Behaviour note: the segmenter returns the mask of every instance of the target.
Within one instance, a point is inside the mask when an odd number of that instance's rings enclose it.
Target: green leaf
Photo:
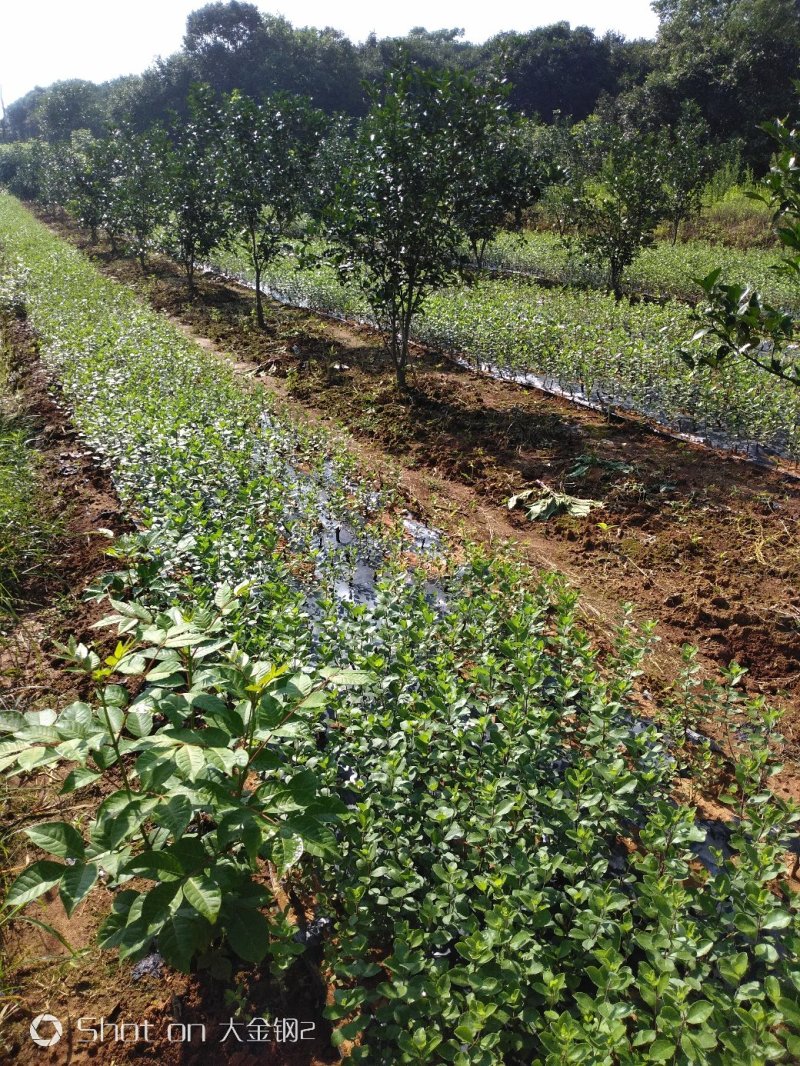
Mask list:
[[[800,1032],[800,1005],[794,1001],[786,997],[780,997],[776,1005],[783,1015],[785,1020],[796,1032]]]
[[[736,955],[720,959],[718,965],[720,972],[725,979],[733,984],[738,984],[747,972],[749,963],[747,954],[739,951]]]
[[[213,925],[217,920],[222,904],[222,893],[219,885],[207,876],[196,876],[186,880],[183,885],[183,893],[188,903]]]
[[[92,863],[87,864],[78,864],[66,868],[61,879],[60,888],[60,897],[67,913],[70,917],[78,904],[85,898],[97,880],[98,874],[98,867]]]
[[[373,679],[372,675],[366,672],[352,669],[341,669],[343,670],[322,671],[328,682],[333,685],[345,687],[361,687],[370,683]]]
[[[102,775],[85,768],[77,768],[68,774],[61,789],[59,794],[67,794],[85,787],[101,779]]]
[[[654,1041],[647,1050],[647,1055],[648,1061],[657,1062],[662,1062],[667,1061],[672,1058],[676,1050],[676,1046],[674,1042],[664,1038],[659,1038]]]
[[[180,838],[186,830],[193,816],[193,807],[188,797],[179,794],[171,797],[167,802],[157,807],[153,813],[154,822],[168,829],[174,839]]]
[[[269,925],[265,916],[257,909],[237,905],[229,908],[224,915],[224,928],[229,942],[234,951],[246,962],[260,963],[266,955],[269,944]]]
[[[792,918],[790,912],[780,909],[774,909],[761,923],[762,930],[782,929],[787,927],[791,924]]]
[[[124,872],[155,880],[166,878],[179,877],[185,873],[183,866],[177,857],[168,851],[157,851],[151,850],[135,856],[127,862],[124,868]]]
[[[704,1022],[712,1015],[714,1008],[710,1002],[704,1000],[700,1000],[691,1005],[686,1015],[686,1018],[689,1024],[696,1025]]]
[[[158,949],[168,963],[184,973],[188,973],[194,956],[202,945],[203,933],[200,922],[192,915],[180,911],[165,922],[158,936]]]
[[[175,754],[174,759],[177,767],[182,776],[193,782],[201,772],[205,769],[206,763],[205,755],[202,749],[193,745],[181,745]]]
[[[85,852],[84,841],[75,828],[64,822],[45,823],[26,829],[26,834],[36,845],[49,852],[63,858],[83,859]]]
[[[128,712],[126,720],[126,726],[128,730],[133,736],[141,738],[147,736],[152,732],[153,726],[153,716],[152,712],[146,709],[133,709]]]
[[[34,863],[21,873],[11,886],[7,898],[7,905],[14,907],[23,905],[37,898],[53,887],[59,882],[67,867],[49,860],[41,860]]]
[[[304,852],[304,844],[302,838],[293,834],[281,834],[272,843],[272,860],[280,877],[284,876],[286,872],[298,863]]]
[[[755,937],[758,932],[758,927],[754,919],[743,913],[738,913],[734,919],[734,924],[739,931],[749,937]]]

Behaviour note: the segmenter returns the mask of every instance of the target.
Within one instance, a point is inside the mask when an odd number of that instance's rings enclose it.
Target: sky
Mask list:
[[[142,72],[158,55],[166,56],[180,49],[187,14],[205,4],[203,0],[14,0],[3,3],[0,18],[0,91],[6,106],[37,85],[45,86],[57,80],[80,78],[100,82],[122,75]],[[353,40],[363,40],[372,30],[379,36],[402,35],[416,25],[431,29],[462,27],[468,40],[479,42],[503,30],[527,30],[559,20],[591,27],[601,34],[612,28],[630,38],[655,36],[658,21],[645,0],[562,0],[556,5],[538,0],[426,0],[405,0],[390,7],[386,3],[318,0],[255,0],[260,10],[285,16],[294,26],[334,26]]]

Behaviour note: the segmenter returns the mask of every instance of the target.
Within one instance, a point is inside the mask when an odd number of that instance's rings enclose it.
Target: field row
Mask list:
[[[92,820],[32,826],[27,835],[50,856],[21,874],[10,893],[19,907],[57,886],[69,911],[92,889],[101,864],[117,893],[100,941],[128,960],[143,957],[155,943],[170,963],[186,970],[213,951],[266,967],[283,980],[315,928],[324,945],[323,973],[334,986],[334,1042],[353,1041],[351,1061],[485,1066],[536,1061],[741,1062],[800,1055],[800,916],[783,885],[785,841],[792,815],[764,792],[776,740],[774,717],[730,688],[696,690],[691,668],[663,710],[662,725],[641,721],[634,687],[646,640],[624,625],[605,663],[575,621],[575,597],[550,579],[533,592],[529,572],[473,553],[466,563],[448,565],[443,541],[415,572],[403,563],[404,535],[379,533],[387,504],[326,436],[301,432],[276,410],[261,387],[244,381],[44,229],[9,197],[0,197],[0,245],[19,283],[53,388],[144,531],[114,548],[125,565],[103,585],[113,596],[108,624],[125,639],[105,661],[78,645],[70,657],[97,682],[92,704],[2,716],[1,769],[26,775],[59,762],[73,767],[64,789],[111,784]],[[707,746],[687,744],[685,727],[710,714],[735,737],[747,730],[749,754],[733,747],[736,815],[724,851],[710,849],[692,806],[675,801],[675,785],[716,758]],[[268,864],[292,898],[310,900],[308,913],[285,914],[269,887]],[[352,571],[372,567],[370,595],[353,596]]]
[[[730,362],[719,371],[689,370],[676,354],[695,330],[690,310],[681,304],[631,304],[592,290],[546,289],[521,281],[503,278],[449,289],[433,295],[412,330],[418,340],[464,357],[472,366],[607,407],[616,407],[641,413],[668,427],[705,437],[713,444],[758,454],[761,449],[793,459],[800,458],[800,392],[775,378],[765,387],[763,375],[743,360]],[[370,312],[357,290],[344,286],[331,266],[301,269],[290,254],[270,264],[263,282],[274,297],[299,306],[366,321]],[[228,252],[218,257],[218,266],[246,279],[250,275],[246,256]]]
[[[697,240],[673,244],[661,240],[642,251],[625,273],[623,283],[626,291],[695,301],[703,295],[698,281],[720,266],[726,282],[753,285],[770,303],[787,309],[798,308],[797,286],[774,270],[781,257],[777,251],[757,249],[741,250]],[[503,233],[487,247],[483,264],[489,269],[531,274],[565,284],[603,288],[608,280],[600,265],[582,256],[576,242],[569,248],[553,233],[528,231],[522,234]]]

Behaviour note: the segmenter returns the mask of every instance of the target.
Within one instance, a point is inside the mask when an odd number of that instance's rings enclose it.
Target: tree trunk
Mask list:
[[[405,363],[398,358],[395,359],[396,379],[397,388],[401,392],[407,392],[406,366]]]
[[[621,285],[621,280],[623,268],[618,264],[611,262],[611,288],[615,299],[618,303],[622,299],[623,293]]]
[[[672,227],[671,238],[671,244],[673,248],[676,244],[679,230],[680,218],[678,218],[673,221]]]
[[[256,309],[257,323],[259,328],[265,331],[266,325],[263,304],[263,295],[261,287],[261,265],[259,260],[254,261],[255,289]]]

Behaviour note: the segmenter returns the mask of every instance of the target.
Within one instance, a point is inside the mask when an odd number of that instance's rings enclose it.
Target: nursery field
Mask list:
[[[697,282],[719,266],[731,279],[748,279],[773,305],[789,308],[797,306],[797,290],[790,280],[777,274],[774,268],[781,256],[778,250],[751,248],[742,250],[700,240],[690,240],[672,244],[666,241],[658,241],[643,250],[624,275],[625,291],[644,294],[655,299],[667,297],[696,302],[703,294]],[[503,233],[486,247],[483,263],[486,269],[536,275],[547,280],[604,288],[607,280],[602,271],[581,255],[575,243],[570,247],[554,233],[527,231],[521,234]]]
[[[416,340],[444,352],[455,354],[471,366],[498,377],[532,385],[598,406],[636,412],[678,431],[702,436],[710,442],[756,456],[768,453],[796,461],[800,455],[800,399],[797,388],[776,379],[764,386],[763,375],[744,360],[732,361],[719,372],[690,371],[676,355],[695,329],[689,307],[675,300],[663,304],[621,301],[594,289],[542,288],[521,279],[485,280],[435,293],[414,325]],[[358,321],[370,321],[369,311],[357,291],[343,285],[331,267],[304,268],[292,254],[272,262],[261,282],[272,295],[286,302]],[[238,277],[250,278],[246,255],[228,251],[217,256],[216,264]]]
[[[20,606],[5,620],[0,733],[5,872],[0,1050],[13,1062],[321,1062],[500,1064],[585,1062],[762,1063],[800,1059],[800,929],[796,851],[800,613],[796,535],[800,490],[787,463],[768,465],[656,433],[644,419],[611,417],[612,403],[685,431],[716,433],[746,450],[798,458],[797,400],[779,384],[769,391],[733,363],[720,381],[667,368],[666,350],[686,332],[686,310],[492,280],[434,297],[417,339],[496,370],[539,376],[568,395],[550,395],[473,371],[430,349],[415,352],[415,398],[398,397],[373,330],[317,317],[308,308],[363,318],[363,308],[324,271],[298,273],[291,256],[269,273],[269,289],[305,311],[271,304],[268,330],[255,329],[247,289],[212,276],[187,297],[173,263],[159,258],[147,272],[100,246],[94,263],[71,243],[84,238],[62,219],[51,230],[8,195],[0,195],[0,309],[6,358],[34,430],[18,439],[21,495],[43,490],[63,503],[63,527],[35,534],[39,544],[73,545],[32,588],[21,571],[8,580]],[[65,1039],[44,1050],[30,1042],[31,1021],[44,1013],[61,1020]],[[567,498],[593,506],[538,521],[534,506]],[[529,487],[531,515],[507,502]],[[667,620],[661,648],[646,614]],[[569,393],[600,402],[601,411],[569,403]]]

